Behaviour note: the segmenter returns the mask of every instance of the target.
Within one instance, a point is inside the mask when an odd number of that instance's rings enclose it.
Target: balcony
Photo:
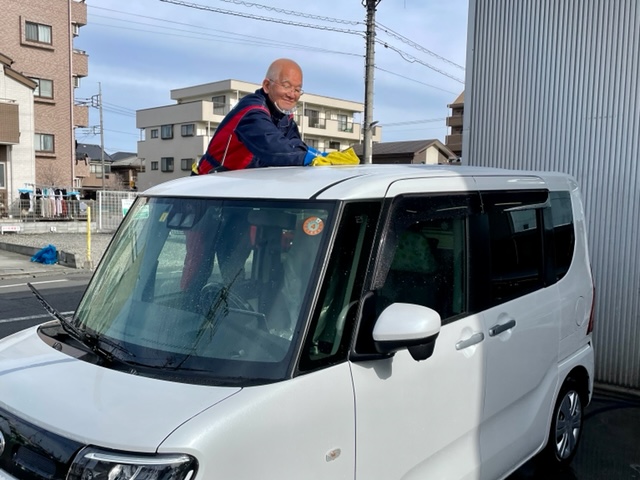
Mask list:
[[[87,106],[74,105],[73,110],[73,122],[75,127],[89,127],[89,107]]]
[[[0,118],[2,118],[2,122],[0,122],[0,144],[18,144],[20,136],[19,127],[19,108],[17,103],[10,103],[0,102]]]
[[[463,125],[463,116],[451,116],[446,118],[446,125],[450,127],[462,127]]]
[[[445,143],[448,148],[454,151],[460,151],[462,150],[462,146],[463,134],[455,134],[451,135],[447,135],[445,139]]]
[[[71,22],[83,26],[87,24],[87,6],[84,0],[80,1],[71,1]]]
[[[73,68],[72,75],[79,77],[86,77],[88,74],[88,55],[83,50],[73,49]]]

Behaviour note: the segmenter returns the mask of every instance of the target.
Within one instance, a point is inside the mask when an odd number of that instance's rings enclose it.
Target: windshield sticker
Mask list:
[[[147,219],[149,216],[149,205],[143,205],[138,209],[136,210],[134,218],[137,219]]]
[[[312,236],[317,235],[321,233],[324,227],[324,223],[322,219],[314,216],[315,217],[310,217],[306,219],[303,223],[303,231],[308,235]]]
[[[169,212],[164,212],[160,215],[159,222],[165,222],[168,216]]]

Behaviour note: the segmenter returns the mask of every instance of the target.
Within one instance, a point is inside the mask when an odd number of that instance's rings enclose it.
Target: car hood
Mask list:
[[[0,341],[0,406],[17,416],[42,428],[80,442],[110,448],[152,453],[172,431],[199,413],[238,392],[241,388],[194,385],[149,378],[112,370],[75,359],[48,346],[39,337],[34,327]]]

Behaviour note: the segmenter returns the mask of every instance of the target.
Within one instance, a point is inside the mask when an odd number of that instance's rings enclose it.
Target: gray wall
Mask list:
[[[588,224],[592,263],[596,284],[596,376],[601,382],[640,389],[640,223],[639,162],[640,138],[640,2],[632,0],[470,0],[462,164],[528,169],[564,171],[574,175],[581,184]]]

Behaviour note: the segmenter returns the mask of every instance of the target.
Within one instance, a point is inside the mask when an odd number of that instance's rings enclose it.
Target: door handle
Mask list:
[[[467,339],[457,342],[455,346],[457,350],[461,350],[469,347],[479,343],[484,340],[484,334],[480,332],[473,335]]]
[[[493,337],[494,336],[498,335],[512,328],[516,325],[516,323],[515,319],[512,319],[506,322],[507,323],[495,325],[489,329],[489,335]]]

